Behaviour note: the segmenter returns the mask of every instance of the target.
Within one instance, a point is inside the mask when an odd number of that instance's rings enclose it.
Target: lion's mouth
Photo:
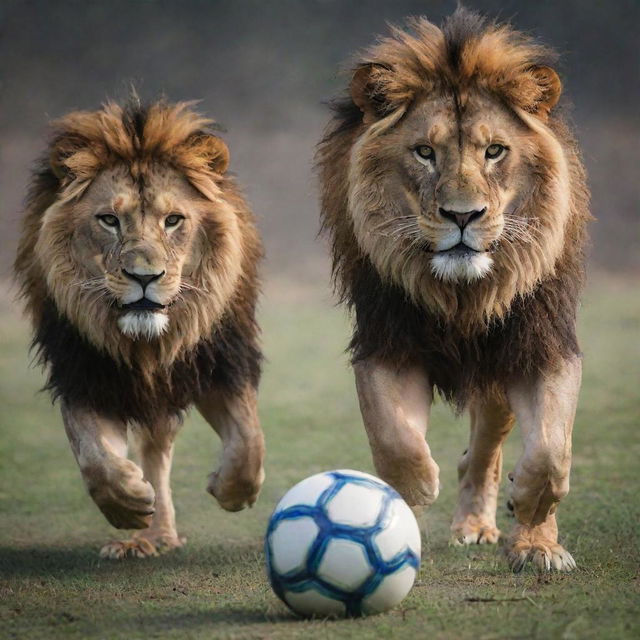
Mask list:
[[[126,311],[152,311],[164,309],[165,305],[158,303],[147,298],[144,297],[136,301],[126,304],[121,305],[121,310]]]
[[[461,241],[456,245],[448,249],[436,252],[438,254],[451,256],[456,257],[461,257],[484,252],[474,249]]]

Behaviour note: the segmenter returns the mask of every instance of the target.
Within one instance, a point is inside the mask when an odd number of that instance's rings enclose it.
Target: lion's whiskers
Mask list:
[[[389,225],[393,224],[399,220],[415,219],[415,215],[407,215],[403,216],[399,216],[387,219],[380,222],[372,227],[370,231],[375,231]]]
[[[88,295],[91,297],[93,302],[97,302],[105,298],[109,299],[114,297],[113,295],[106,285],[106,283],[101,284],[92,288],[87,288]]]
[[[512,216],[508,214],[504,216],[504,222],[503,239],[513,244],[513,241],[518,241],[527,244],[538,244],[538,239],[541,232],[538,226],[530,221],[525,219]]]
[[[104,276],[96,276],[88,279],[75,281],[70,284],[70,286],[75,287],[79,287],[83,289],[89,289],[93,288],[97,285],[100,286],[104,281]]]
[[[198,286],[193,283],[185,281],[180,282],[179,291],[181,292],[186,290],[193,291],[206,294],[210,292],[206,289]]]
[[[414,214],[409,216],[399,216],[385,221],[373,227],[369,232],[370,233],[384,237],[391,238],[395,240],[403,238],[410,240],[417,240],[423,238],[423,232],[419,225],[418,220]],[[393,227],[390,229],[386,230],[385,227]]]

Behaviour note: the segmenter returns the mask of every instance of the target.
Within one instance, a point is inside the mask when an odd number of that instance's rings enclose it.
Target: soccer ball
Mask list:
[[[267,572],[276,595],[295,612],[301,615],[322,617],[355,616],[377,613],[387,610],[399,603],[412,588],[419,566],[421,546],[419,528],[412,511],[396,491],[383,481],[369,474],[350,470],[337,470],[317,474],[302,481],[287,492],[277,505],[270,519],[265,540]]]

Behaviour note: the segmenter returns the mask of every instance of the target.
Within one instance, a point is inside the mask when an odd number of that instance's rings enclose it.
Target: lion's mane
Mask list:
[[[180,414],[201,394],[214,386],[232,390],[246,384],[258,385],[261,357],[254,314],[259,287],[257,267],[263,252],[252,214],[233,179],[212,171],[198,146],[212,123],[192,110],[187,102],[174,105],[161,102],[145,107],[135,98],[124,108],[112,102],[95,112],[76,112],[54,123],[50,145],[33,172],[15,270],[34,330],[33,346],[43,364],[48,366],[47,390],[66,402],[122,420],[134,420],[147,425],[168,414]],[[73,205],[100,170],[115,163],[125,164],[133,179],[144,185],[145,172],[155,163],[164,163],[181,172],[211,203],[211,215],[203,220],[199,232],[206,235],[206,250],[194,276],[200,285],[183,292],[179,301],[172,307],[170,330],[153,341],[133,340],[119,332],[109,305],[99,296],[73,284],[76,278],[70,258],[70,239],[61,232],[43,240],[41,232],[43,217],[53,204]],[[46,274],[37,258],[36,245],[44,241],[58,267],[56,273],[65,273],[64,281]],[[63,161],[64,173],[56,169],[50,158],[54,153]]]
[[[317,158],[321,184],[322,226],[331,241],[335,284],[343,302],[355,311],[355,327],[350,346],[355,360],[373,356],[397,365],[424,363],[434,385],[448,398],[463,408],[474,389],[488,389],[513,377],[548,370],[562,358],[579,352],[575,331],[576,310],[584,278],[585,223],[590,219],[584,169],[576,143],[557,109],[536,115],[544,95],[530,70],[537,65],[548,65],[554,54],[508,26],[493,25],[474,13],[459,8],[440,29],[423,18],[410,21],[408,30],[396,29],[357,60],[354,68],[373,67],[371,97],[377,103],[379,119],[371,125],[350,96],[335,102],[333,118],[319,146]],[[385,193],[376,183],[374,162],[356,152],[363,138],[373,139],[399,123],[415,99],[430,91],[462,96],[476,91],[487,91],[496,96],[533,129],[539,142],[536,186],[526,205],[537,226],[537,241],[505,243],[493,255],[495,265],[489,276],[472,283],[447,283],[432,275],[425,254],[408,254],[395,238],[384,238],[378,234],[358,235],[350,211],[360,207],[359,221],[367,217],[361,213],[367,206],[385,207]]]

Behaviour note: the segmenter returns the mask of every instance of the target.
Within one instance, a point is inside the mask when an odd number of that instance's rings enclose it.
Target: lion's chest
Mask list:
[[[496,385],[503,386],[516,377],[523,377],[547,370],[562,358],[579,353],[575,332],[575,310],[572,297],[553,295],[542,286],[529,297],[517,299],[505,318],[466,334],[462,333],[453,322],[446,323],[440,318],[414,305],[400,289],[379,282],[374,296],[370,286],[355,291],[356,328],[350,345],[356,360],[372,357],[379,358],[399,368],[418,365],[424,367],[432,383],[446,398],[462,408],[473,393],[486,391]]]

